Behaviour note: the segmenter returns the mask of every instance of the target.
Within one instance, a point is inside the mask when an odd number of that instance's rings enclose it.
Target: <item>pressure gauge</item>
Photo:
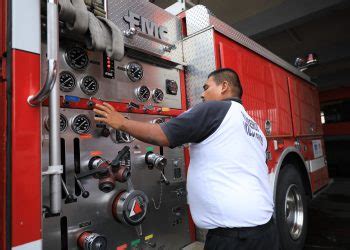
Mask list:
[[[67,129],[68,125],[68,121],[66,117],[64,115],[60,114],[60,131],[63,132]]]
[[[88,64],[89,60],[87,53],[83,48],[79,47],[72,47],[65,52],[65,59],[68,65],[72,68],[76,70],[82,70],[86,68]]]
[[[143,69],[141,65],[139,63],[135,62],[130,62],[126,67],[126,72],[130,80],[134,82],[141,80],[143,77]]]
[[[151,123],[158,124],[164,123],[164,119],[162,118],[157,118],[153,120],[152,119]]]
[[[86,134],[90,131],[91,125],[91,123],[89,119],[86,115],[80,114],[82,115],[78,115],[73,118],[71,123],[71,127],[74,132],[78,134]]]
[[[68,125],[68,121],[66,117],[62,114],[60,114],[60,132],[64,132],[67,129]],[[50,130],[49,121],[49,117],[46,117],[44,122],[45,126],[45,127],[48,131]]]
[[[159,103],[163,101],[164,97],[164,93],[161,89],[157,88],[153,90],[152,93],[152,98],[154,102]]]
[[[76,86],[76,80],[73,74],[67,71],[64,71],[60,73],[59,80],[60,86],[60,90],[64,92],[69,92],[73,91]]]
[[[99,88],[99,85],[97,81],[94,77],[90,76],[85,76],[81,81],[80,86],[81,90],[87,95],[92,95],[96,94]]]
[[[146,102],[150,97],[150,92],[149,88],[143,85],[141,86],[135,90],[135,93],[138,99],[142,102]]]

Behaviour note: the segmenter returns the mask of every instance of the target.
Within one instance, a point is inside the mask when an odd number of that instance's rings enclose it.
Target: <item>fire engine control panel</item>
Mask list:
[[[186,202],[184,148],[165,148],[144,143],[121,131],[116,130],[102,123],[95,122],[92,108],[72,108],[71,102],[80,102],[83,98],[88,100],[92,97],[109,102],[130,103],[137,108],[140,104],[150,109],[165,107],[171,109],[181,109],[180,69],[164,67],[126,55],[120,62],[111,60],[103,52],[89,51],[82,46],[74,43],[62,42],[59,52],[59,72],[57,82],[60,86],[60,95],[64,101],[60,111],[61,161],[63,166],[62,183],[62,214],[51,214],[48,208],[50,201],[49,178],[43,177],[42,185],[43,195],[43,249],[174,249],[178,249],[190,242],[189,231],[188,212]],[[49,161],[49,122],[48,107],[42,107],[42,167],[45,172]],[[149,123],[161,123],[172,118],[166,115],[150,115],[145,111],[142,115],[131,111],[123,114],[126,118]],[[42,44],[43,54],[45,56],[45,44]],[[44,59],[41,67],[45,68]]]

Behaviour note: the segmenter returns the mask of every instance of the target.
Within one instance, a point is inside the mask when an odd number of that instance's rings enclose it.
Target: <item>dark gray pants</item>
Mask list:
[[[263,225],[249,228],[218,228],[209,230],[206,239],[204,250],[237,250],[235,249],[244,250],[278,250],[279,246],[278,233],[276,225],[272,218],[269,222]]]

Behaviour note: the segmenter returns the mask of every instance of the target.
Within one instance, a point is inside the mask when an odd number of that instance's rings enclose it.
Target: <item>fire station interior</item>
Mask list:
[[[243,104],[267,138],[266,163],[275,203],[274,218],[280,229],[281,250],[350,249],[350,69],[350,0],[246,0],[242,1],[222,0],[25,0],[2,0],[0,6],[0,250],[144,250],[148,249],[169,250],[203,250],[207,231],[195,226],[192,218],[187,198],[187,175],[191,158],[189,144],[173,148],[158,146],[144,142],[123,131],[97,121],[93,108],[106,101],[128,119],[150,124],[160,124],[170,120],[201,102],[202,85],[210,72],[221,67],[231,67],[241,76],[244,93]]]
[[[309,75],[319,91],[321,110],[321,119],[323,126],[329,175],[333,181],[329,189],[312,201],[310,207],[311,211],[309,230],[305,249],[350,249],[350,242],[348,236],[350,232],[349,224],[350,220],[350,178],[350,120],[350,34],[348,30],[350,23],[350,3],[345,0],[326,1],[260,0],[233,1],[225,0],[219,1],[201,0],[194,0],[189,4],[204,4],[218,17],[252,39]],[[153,0],[154,3],[164,8],[175,1],[167,1]]]

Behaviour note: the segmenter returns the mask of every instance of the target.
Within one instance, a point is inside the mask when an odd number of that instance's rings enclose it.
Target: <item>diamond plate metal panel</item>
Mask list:
[[[215,56],[214,51],[214,36],[213,31],[214,30],[210,29],[189,38],[184,41],[184,55],[185,61],[188,65],[186,73],[186,86],[188,107],[192,107],[197,104],[201,102],[201,94],[203,91],[203,85],[207,78],[209,73],[216,69]]]
[[[115,23],[122,31],[129,30],[129,24],[122,17],[127,16],[129,11],[130,11],[144,17],[160,26],[164,26],[168,29],[167,38],[167,42],[176,45],[176,49],[169,52],[164,51],[165,46],[159,43],[140,36],[136,35],[131,38],[124,37],[125,46],[156,55],[174,62],[183,62],[182,47],[182,42],[181,23],[180,19],[146,0],[135,0],[131,1],[127,0],[109,0],[107,4],[107,13],[108,19]]]
[[[186,18],[187,34],[190,35],[203,29],[209,26],[210,24],[210,18],[209,11],[205,6],[201,5],[197,5],[187,11],[186,12]]]
[[[214,26],[214,29],[219,32],[231,39],[248,48],[278,65],[290,72],[311,83],[312,83],[310,77],[288,63],[279,57],[255,42],[251,39],[215,17],[211,15],[209,10],[205,6],[201,5],[197,5],[186,12],[187,28],[190,33],[191,34],[211,25]]]

